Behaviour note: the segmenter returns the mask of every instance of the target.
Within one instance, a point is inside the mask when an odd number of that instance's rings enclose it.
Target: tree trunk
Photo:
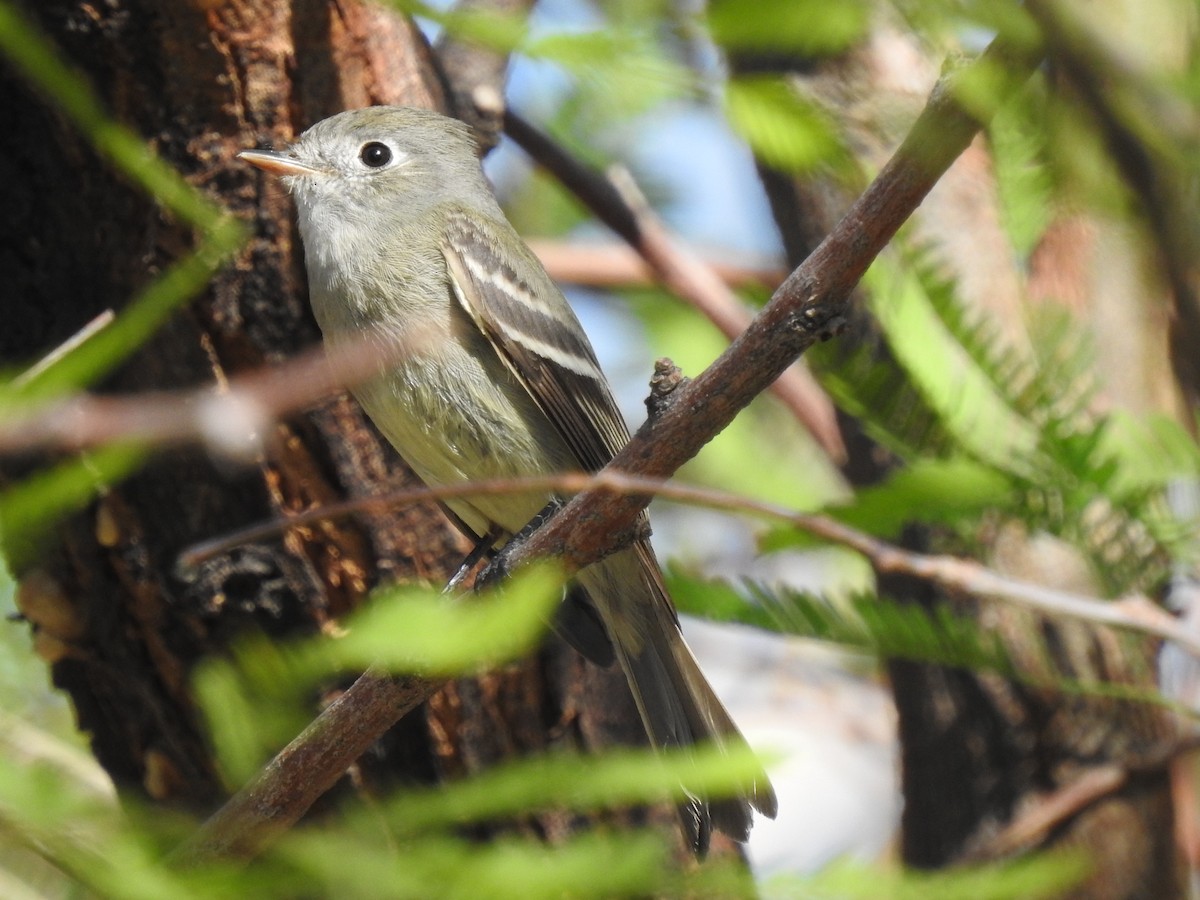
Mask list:
[[[143,469],[58,528],[53,543],[16,573],[26,596],[55,597],[69,613],[71,628],[34,628],[56,685],[68,693],[96,756],[122,791],[204,814],[225,799],[188,680],[198,661],[224,652],[237,635],[255,631],[277,636],[318,632],[355,605],[372,586],[399,580],[443,581],[469,548],[433,504],[370,511],[289,530],[282,538],[243,545],[182,573],[178,553],[196,541],[347,498],[370,497],[412,484],[413,476],[345,394],[277,424],[255,464],[236,468],[196,447],[159,453]],[[409,20],[357,1],[311,2],[248,0],[236,3],[40,0],[24,9],[87,76],[115,116],[213,199],[254,224],[257,236],[247,249],[105,384],[102,390],[123,393],[217,383],[231,374],[271,364],[320,339],[307,305],[294,213],[282,187],[233,159],[239,149],[284,144],[309,124],[338,111],[380,102],[445,108],[443,82],[433,52]],[[8,69],[0,69],[0,88],[12,117],[0,140],[0,235],[9,277],[0,360],[9,365],[30,360],[66,338],[104,309],[117,309],[190,246],[192,236],[100,161],[80,134]],[[598,670],[552,639],[537,657],[483,678],[455,681],[395,728],[371,756],[367,782],[432,781],[474,772],[500,759],[556,746],[592,748],[644,738],[621,673]],[[546,816],[537,824],[552,839],[586,823]],[[13,479],[43,460],[29,459],[6,472]],[[653,813],[676,832],[673,810]]]

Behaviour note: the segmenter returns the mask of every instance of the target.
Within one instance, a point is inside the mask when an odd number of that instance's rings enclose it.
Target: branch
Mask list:
[[[275,838],[290,829],[392,725],[438,690],[443,682],[410,676],[398,678],[370,669],[318,716],[300,735],[274,757],[257,776],[214,814],[172,855],[175,863],[193,867],[218,860],[250,860]]]
[[[1030,808],[1025,809],[997,833],[956,862],[963,864],[1009,858],[1041,845],[1058,829],[1069,823],[1071,819],[1096,802],[1112,795],[1127,784],[1130,773],[1126,768],[1112,764],[1096,766],[1085,770],[1074,780],[1050,793],[1037,799]]]
[[[276,419],[312,406],[316,401],[379,375],[423,346],[427,336],[416,331],[383,343],[367,333],[343,342],[314,347],[278,364],[265,364],[247,373],[228,379],[218,372],[218,384],[183,390],[147,391],[125,396],[101,396],[79,393],[60,400],[22,397],[20,387],[109,321],[101,317],[12,381],[17,389],[7,406],[0,405],[0,455],[43,449],[74,451],[117,442],[134,442],[154,446],[169,446],[197,442],[219,455],[245,461],[261,451]]]
[[[970,559],[910,552],[824,515],[804,513],[762,501],[709,488],[653,479],[606,469],[596,474],[572,473],[522,478],[482,480],[435,488],[414,487],[309,510],[284,520],[250,527],[188,548],[181,556],[179,564],[190,567],[241,544],[264,540],[291,528],[352,514],[378,506],[393,508],[403,504],[518,493],[574,495],[601,494],[617,497],[654,497],[782,521],[823,540],[855,550],[868,560],[877,574],[900,573],[926,580],[952,592],[1018,605],[1049,616],[1077,619],[1101,626],[1119,628],[1174,642],[1190,653],[1200,658],[1200,636],[1143,596],[1110,601],[1054,589],[1003,575]]]
[[[505,132],[639,254],[668,290],[683,298],[710,319],[731,341],[744,332],[752,318],[742,303],[714,270],[670,234],[626,172],[616,171],[608,179],[568,154],[566,150],[510,110],[505,115]],[[843,462],[847,456],[831,401],[806,369],[786,365],[770,388],[835,463]]]
[[[62,400],[45,402],[31,412],[11,411],[0,420],[0,454],[45,449],[77,450],[119,441],[134,441],[163,447],[197,441],[224,455],[244,458],[259,450],[274,418],[304,409],[323,397],[368,379],[401,358],[410,345],[406,343],[385,347],[366,339],[335,347],[317,347],[279,365],[261,368],[229,380],[222,389],[208,385],[192,390],[145,392],[126,398],[78,394]],[[34,368],[46,365],[45,359]]]
[[[556,282],[599,288],[645,287],[656,283],[655,271],[634,249],[623,243],[607,242],[572,242],[531,238],[525,241]],[[757,259],[744,263],[719,261],[705,257],[702,263],[731,288],[754,288],[774,291],[785,278],[788,271]]]
[[[674,392],[673,399],[655,419],[646,423],[609,465],[613,469],[659,479],[667,479],[817,341],[833,336],[844,324],[848,297],[861,276],[953,161],[971,142],[984,119],[1023,84],[1039,62],[1038,53],[1009,44],[1001,37],[975,63],[942,79],[905,141],[872,184],[815,251],[789,277],[751,324],[710,367]],[[542,556],[560,556],[570,570],[578,570],[612,551],[612,536],[628,531],[650,497],[592,491],[577,496],[525,541],[509,543],[501,554],[500,564],[511,569]],[[986,106],[976,90],[974,114],[959,101],[956,88],[966,79],[1004,77],[989,93]]]

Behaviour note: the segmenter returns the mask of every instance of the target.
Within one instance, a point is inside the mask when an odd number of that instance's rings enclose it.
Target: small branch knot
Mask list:
[[[675,364],[669,358],[663,357],[655,362],[654,373],[650,380],[650,394],[646,400],[649,420],[653,421],[669,407],[672,394],[689,380]]]

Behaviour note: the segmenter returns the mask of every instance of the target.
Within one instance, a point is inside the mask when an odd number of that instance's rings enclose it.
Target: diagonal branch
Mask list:
[[[609,465],[616,470],[657,478],[669,478],[814,343],[834,335],[844,324],[848,296],[865,271],[958,155],[970,144],[984,119],[1023,84],[1039,62],[1039,53],[1000,38],[974,63],[942,78],[907,138],[876,179],[810,257],[793,272],[751,324],[709,368],[675,391],[660,413],[646,423]],[[577,496],[546,524],[523,541],[508,544],[498,560],[502,568],[513,568],[542,556],[561,556],[568,570],[577,570],[609,554],[648,502],[650,497],[592,491]],[[983,77],[994,85],[985,99],[975,90],[973,110],[967,108],[958,95],[966,83],[976,87]]]
[[[214,814],[173,853],[173,862],[187,867],[219,860],[248,860],[255,856],[278,836],[290,829],[391,726],[438,690],[443,682],[414,676],[394,677],[370,669],[318,716],[301,734],[278,753],[257,776]]]
[[[713,268],[674,237],[647,202],[628,173],[617,171],[607,177],[583,164],[559,145],[510,110],[505,117],[505,132],[539,164],[550,172],[579,200],[638,253],[668,290],[684,299],[703,314],[731,341],[741,334],[752,320],[749,312]],[[776,396],[811,434],[829,458],[839,464],[845,461],[846,452],[832,403],[808,370],[788,365],[770,387]]]
[[[975,596],[1022,607],[1050,617],[1075,619],[1099,626],[1121,629],[1174,643],[1200,659],[1200,640],[1187,626],[1142,595],[1127,596],[1116,602],[1052,588],[1008,576],[968,558],[912,552],[823,514],[799,512],[779,505],[705,487],[653,479],[607,469],[595,474],[575,473],[475,481],[437,487],[416,486],[378,495],[317,507],[284,519],[254,525],[190,547],[180,556],[180,565],[191,566],[237,546],[274,537],[288,529],[358,513],[376,506],[391,507],[434,500],[522,493],[571,495],[594,492],[661,498],[703,507],[782,521],[817,538],[861,553],[878,574],[901,573],[936,584],[949,592]]]

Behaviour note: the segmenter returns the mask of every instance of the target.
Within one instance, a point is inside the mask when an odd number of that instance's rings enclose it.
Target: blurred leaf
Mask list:
[[[985,626],[970,615],[976,605],[992,602],[1002,605],[1008,601],[971,600],[961,604],[944,603],[930,608],[864,592],[845,597],[816,594],[788,587],[746,580],[735,586],[719,579],[703,579],[673,571],[670,584],[680,612],[763,627],[789,635],[833,643],[883,659],[903,659],[991,672],[1028,684],[1057,691],[1169,708],[1188,714],[1156,691],[1151,673],[1131,671],[1126,682],[1112,682],[1102,673],[1079,673],[1063,670],[1062,659],[1042,627],[1042,614],[1015,615],[1012,623],[1025,623],[1017,658],[1010,657],[1009,642],[1018,638]],[[1145,642],[1139,633],[1112,631],[1115,639],[1127,642],[1129,650],[1124,658],[1133,667]]]
[[[686,575],[672,578],[672,588],[680,587],[680,611],[707,616],[713,602],[724,621],[739,621],[791,635],[825,641],[885,659],[896,658],[978,668],[1009,674],[1013,668],[997,636],[943,605],[931,610],[914,604],[904,604],[869,593],[841,599],[746,580],[736,587],[718,579],[695,579],[689,588]],[[742,605],[740,613],[735,603],[739,598]]]
[[[1183,474],[1200,474],[1200,451],[1194,439],[1180,423],[1165,415],[1153,415],[1140,418],[1122,410],[1115,410],[1106,418],[1109,425],[1103,432],[1099,454],[1110,455],[1118,462],[1112,485],[1113,494],[1118,497],[1132,496],[1148,488],[1162,488],[1173,478]]]
[[[346,898],[461,898],[471,900],[482,897],[524,900],[537,898],[655,896],[669,883],[671,866],[658,835],[651,834],[609,835],[583,834],[551,847],[538,840],[501,839],[483,843],[438,834],[407,838],[399,847],[363,843],[359,838],[335,831],[302,832],[288,837],[279,854],[309,875],[314,886],[320,885],[319,896]]]
[[[880,537],[893,538],[899,535],[903,525],[912,522],[954,525],[977,518],[988,510],[1013,503],[1015,491],[1011,482],[991,468],[961,457],[947,459],[916,459],[909,466],[893,471],[882,484],[860,490],[848,504],[834,504],[825,511],[841,521]]]
[[[331,663],[346,670],[377,665],[396,671],[448,676],[474,673],[526,655],[538,644],[562,596],[564,578],[553,563],[545,562],[521,571],[501,586],[478,595],[456,598],[437,592],[406,587],[387,588],[374,593],[371,602],[351,616],[345,624],[346,635],[318,645],[320,656],[328,652]]]
[[[512,13],[480,5],[441,8],[419,0],[383,0],[390,6],[412,16],[425,19],[435,23],[460,40],[501,53],[510,53],[519,49],[528,35],[527,15],[523,12]]]
[[[996,177],[997,192],[1004,226],[1015,252],[1026,259],[1041,239],[1052,218],[1053,178],[1045,158],[1045,134],[1031,118],[1029,94],[1037,89],[1032,87],[1029,92],[999,110],[989,124],[987,131]]]
[[[695,80],[689,71],[669,56],[651,34],[636,29],[604,30],[576,33],[561,32],[530,41],[523,50],[531,56],[555,62],[581,79],[590,80],[602,90],[589,98],[594,103],[599,102],[610,108],[610,114],[619,113],[624,118],[637,115],[667,99],[683,95],[692,89]]]
[[[1038,437],[1035,427],[1011,409],[989,377],[947,329],[919,278],[911,270],[903,270],[881,256],[863,279],[870,289],[871,307],[887,335],[890,346],[898,360],[965,451],[980,460],[1009,471],[1032,476]]]
[[[779,621],[765,607],[749,602],[746,591],[726,580],[703,576],[677,565],[669,565],[666,572],[668,589],[677,609],[682,614],[695,616],[715,622],[749,625],[771,631],[779,631]]]
[[[356,676],[371,666],[435,677],[476,673],[530,653],[542,636],[562,595],[562,577],[550,563],[523,570],[497,590],[456,598],[419,586],[391,587],[375,591],[369,602],[342,622],[339,637],[325,635],[283,642],[262,636],[244,640],[235,650],[233,660],[211,659],[200,665],[192,686],[204,713],[222,771],[232,784],[243,784],[280,745],[292,739],[311,718],[311,692],[320,684],[336,677]]]
[[[707,20],[713,39],[725,49],[761,51],[777,50],[812,56],[831,54],[844,49],[864,34],[869,21],[870,4],[861,0],[848,0],[835,4],[814,0],[714,0],[707,5]]]
[[[773,167],[786,172],[807,173],[821,165],[838,161],[844,156],[837,130],[833,127],[824,111],[800,95],[785,80],[772,77],[743,77],[730,80],[725,87],[725,112],[733,128],[747,140],[756,156]]]
[[[192,677],[192,693],[203,714],[206,734],[219,770],[226,784],[232,788],[246,784],[275,752],[299,734],[313,717],[311,694],[314,684],[328,674],[305,664],[291,646],[277,644],[264,637],[245,641],[236,647],[233,660],[209,659],[202,662]]]
[[[729,796],[761,770],[761,762],[747,749],[698,747],[660,752],[614,748],[599,755],[548,755],[507,762],[462,781],[397,796],[386,805],[392,829],[417,835],[431,828],[443,828],[544,809],[585,811],[659,802],[668,798],[681,802],[687,795],[684,788],[714,796]]]
[[[1013,481],[994,469],[967,458],[957,456],[948,458],[918,457],[906,466],[893,468],[882,482],[861,489],[849,500],[836,499],[821,510],[823,514],[879,538],[896,539],[906,524],[944,525],[963,532],[970,532],[983,515],[1001,509],[1008,509],[1026,502],[1026,496]],[[772,527],[759,541],[759,549],[764,552],[821,546],[823,542],[804,531],[785,524]]]
[[[83,508],[99,494],[123,479],[139,467],[145,458],[145,451],[140,447],[129,445],[112,445],[30,477],[0,493],[0,546],[10,570],[19,572],[33,560],[52,527],[62,518]]]
[[[794,897],[806,900],[868,900],[885,897],[889,900],[1002,900],[1034,900],[1061,896],[1083,880],[1092,867],[1082,853],[1056,853],[1010,862],[938,872],[883,870],[848,861],[836,862],[812,876],[778,876],[768,879],[763,890],[763,896],[783,900]]]

